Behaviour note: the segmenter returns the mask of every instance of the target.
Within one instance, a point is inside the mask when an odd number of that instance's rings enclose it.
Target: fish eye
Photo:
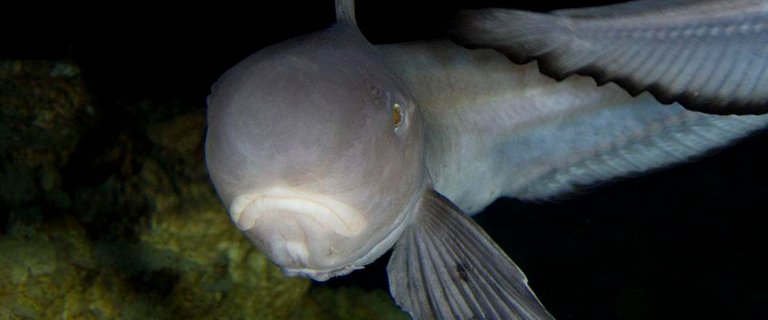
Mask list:
[[[407,122],[405,108],[405,104],[397,101],[396,97],[391,93],[376,86],[370,86],[371,97],[382,106],[385,106],[391,109],[391,121],[394,131],[397,136],[402,136],[404,133],[407,126]]]
[[[396,102],[392,104],[392,119],[394,130],[396,135],[402,136],[405,130],[405,115],[403,112],[403,108],[400,103]]]
[[[398,103],[394,103],[392,108],[393,114],[393,123],[394,127],[396,130],[401,126],[402,122],[402,111],[400,106]]]

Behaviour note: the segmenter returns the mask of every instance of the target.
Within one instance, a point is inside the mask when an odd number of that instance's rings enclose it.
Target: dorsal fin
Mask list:
[[[336,10],[336,21],[339,22],[345,21],[356,27],[357,27],[356,21],[354,4],[354,0],[335,0]]]
[[[768,114],[768,51],[765,46],[768,41],[768,4],[765,0],[735,1],[703,0],[645,0],[591,8],[560,10],[549,15],[504,9],[489,9],[465,13],[459,20],[456,35],[461,44],[472,47],[493,48],[503,52],[517,63],[538,59],[541,71],[559,80],[576,73],[593,77],[598,83],[615,82],[633,95],[648,91],[664,104],[678,102],[688,109],[717,114]]]

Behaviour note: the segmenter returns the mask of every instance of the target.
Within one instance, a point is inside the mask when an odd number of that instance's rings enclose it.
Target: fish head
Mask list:
[[[423,154],[423,121],[413,98],[382,61],[378,52],[356,30],[342,25],[269,47],[252,55],[225,73],[212,88],[207,110],[206,163],[212,182],[234,222],[258,248],[290,275],[299,275],[321,280],[348,273],[373,261],[393,245],[415,209],[428,180]]]

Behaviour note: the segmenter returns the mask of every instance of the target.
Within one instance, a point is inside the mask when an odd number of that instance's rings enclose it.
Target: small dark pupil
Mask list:
[[[394,126],[396,129],[400,127],[402,120],[401,108],[400,108],[399,104],[395,103],[393,107],[393,120]]]

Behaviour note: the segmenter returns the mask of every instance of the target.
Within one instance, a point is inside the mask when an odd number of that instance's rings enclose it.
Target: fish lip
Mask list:
[[[235,197],[229,209],[232,220],[240,230],[246,231],[254,227],[259,219],[271,212],[282,211],[292,212],[299,217],[306,217],[311,219],[328,230],[344,237],[353,237],[359,235],[368,225],[367,219],[358,211],[342,202],[327,196],[278,187],[274,187],[258,192],[240,195]]]

